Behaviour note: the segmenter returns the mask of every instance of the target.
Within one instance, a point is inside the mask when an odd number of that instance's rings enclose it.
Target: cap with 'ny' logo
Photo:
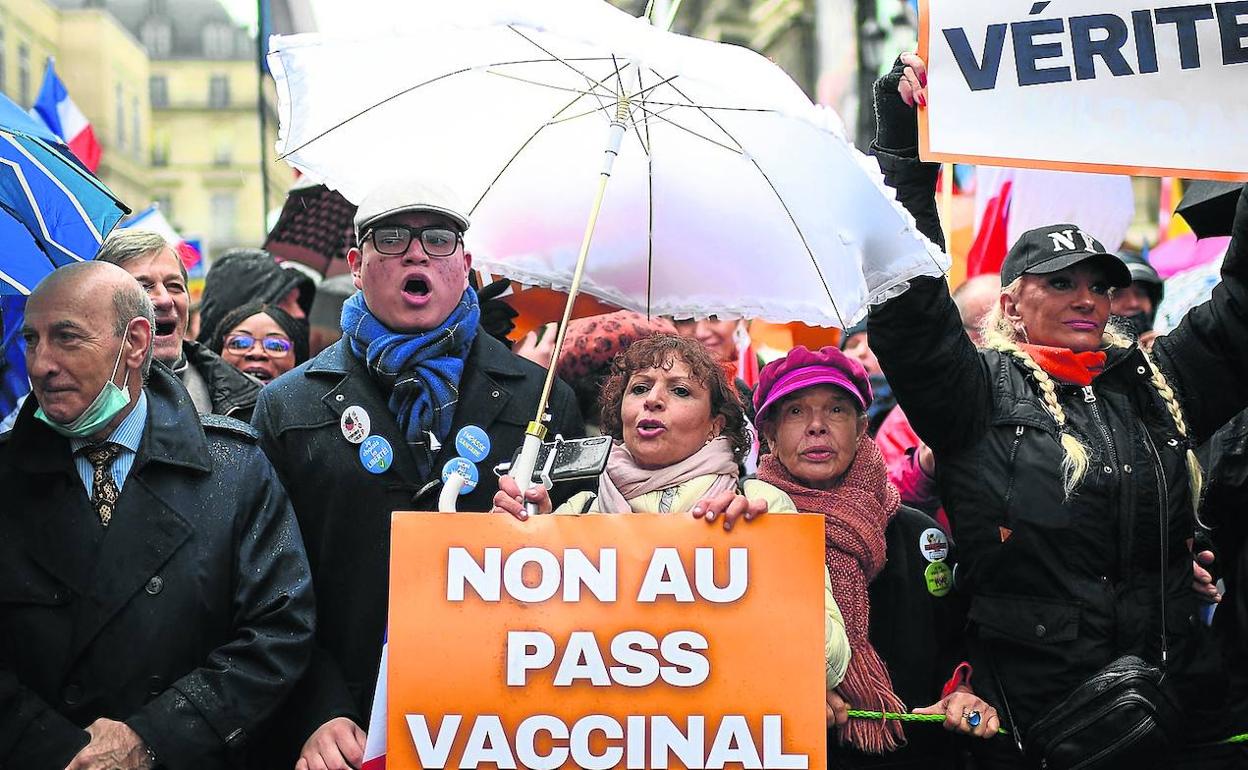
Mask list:
[[[1117,256],[1107,252],[1100,242],[1073,224],[1058,224],[1031,230],[1023,234],[1006,256],[1000,272],[1002,286],[1008,286],[1025,274],[1045,274],[1055,272],[1088,260],[1095,260],[1104,266],[1107,280],[1116,288],[1130,286],[1131,274],[1125,263]]]

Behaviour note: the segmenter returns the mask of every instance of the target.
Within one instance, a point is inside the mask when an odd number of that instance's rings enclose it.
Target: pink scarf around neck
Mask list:
[[[739,472],[730,439],[721,436],[713,439],[696,452],[683,460],[660,469],[645,469],[638,466],[633,456],[621,441],[613,445],[605,473],[600,476],[598,494],[598,509],[605,513],[627,513],[632,511],[629,501],[645,494],[681,485],[699,476],[714,475],[718,477],[699,500],[703,500],[735,487]]]

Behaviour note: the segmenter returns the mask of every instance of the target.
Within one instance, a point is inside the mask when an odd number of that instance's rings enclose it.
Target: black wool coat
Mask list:
[[[273,733],[274,764],[292,763],[305,739],[327,720],[345,715],[367,728],[387,618],[391,512],[398,510],[436,510],[443,464],[457,455],[452,439],[462,426],[477,425],[491,437],[491,453],[478,465],[481,476],[476,490],[459,498],[458,511],[489,511],[498,485],[490,469],[507,460],[522,443],[526,425],[533,419],[546,370],[512,353],[480,329],[467,358],[449,440],[436,455],[433,477],[422,477],[379,385],[343,339],[263,389],[253,419],[264,448],[288,490],[306,542],[318,599],[317,647],[312,664]],[[362,406],[370,418],[372,434],[385,437],[396,452],[393,466],[381,475],[370,474],[359,461],[359,445],[347,441],[340,428],[340,415],[350,406]],[[570,387],[557,380],[549,403],[554,420],[549,433],[571,438],[584,436],[584,425]],[[555,488],[556,504],[568,495]]]
[[[74,467],[68,441],[33,419],[35,398],[28,399],[13,431],[0,438],[0,737],[0,768],[62,770],[89,739],[84,729],[100,716],[126,722],[156,753],[159,768],[218,770],[248,766],[245,754],[263,719],[273,713],[305,668],[312,648],[314,602],[307,561],[289,501],[248,424],[215,415],[197,415],[189,396],[169,369],[154,363],[148,386],[148,422],[109,528],[101,527]]]

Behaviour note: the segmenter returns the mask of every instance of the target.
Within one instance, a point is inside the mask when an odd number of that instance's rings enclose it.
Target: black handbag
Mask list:
[[[1181,715],[1178,705],[1163,686],[1168,655],[1166,624],[1165,570],[1168,547],[1168,507],[1164,502],[1167,498],[1159,480],[1159,499],[1163,502],[1161,515],[1160,604],[1161,626],[1161,664],[1158,668],[1133,655],[1122,655],[1097,672],[1031,725],[1025,735],[1019,731],[994,664],[993,673],[1014,733],[1016,744],[1026,757],[1047,770],[1102,770],[1156,766],[1169,753],[1177,738]],[[1161,462],[1154,448],[1154,458],[1160,468]]]
[[[1180,716],[1178,707],[1162,687],[1163,671],[1137,657],[1128,655],[1117,659],[1085,681],[1060,703],[1031,725],[1023,740],[1024,753],[1048,770],[1067,770],[1121,767],[1145,767],[1169,753]]]

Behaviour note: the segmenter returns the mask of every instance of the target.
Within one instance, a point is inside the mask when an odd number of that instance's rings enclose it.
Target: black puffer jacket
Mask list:
[[[1218,717],[1223,688],[1207,629],[1197,621],[1190,548],[1194,525],[1185,454],[1190,439],[1180,434],[1152,384],[1144,357],[1135,347],[1109,350],[1106,369],[1089,388],[1058,388],[1070,426],[1091,454],[1089,471],[1069,499],[1064,496],[1057,425],[1041,404],[1034,381],[1015,358],[993,351],[977,351],[962,330],[958,314],[943,280],[920,277],[901,295],[872,310],[869,323],[872,346],[915,430],[936,452],[939,485],[961,553],[955,584],[971,596],[970,619],[975,638],[976,690],[1000,707],[1003,703],[990,673],[994,666],[1018,724],[1024,728],[1098,669],[1120,655],[1131,653],[1157,663],[1161,657],[1163,601],[1169,647],[1169,679],[1182,703],[1191,741],[1215,738],[1227,727]],[[1212,301],[1193,310],[1174,332],[1157,340],[1153,355],[1179,397],[1194,441],[1207,437],[1248,402],[1248,202],[1241,201],[1236,233]],[[881,164],[893,183],[910,189],[901,199],[931,198],[934,188],[916,196],[933,175],[916,161],[880,154]],[[939,223],[918,216],[928,230]],[[919,205],[916,215],[935,210]]]

